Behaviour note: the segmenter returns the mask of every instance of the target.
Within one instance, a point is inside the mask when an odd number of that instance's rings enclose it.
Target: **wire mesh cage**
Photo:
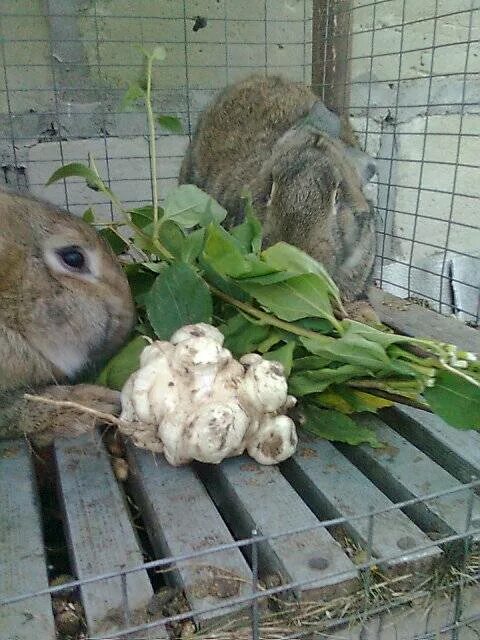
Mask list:
[[[381,286],[402,297],[420,297],[436,309],[474,323],[478,322],[480,236],[477,211],[476,146],[479,130],[478,104],[479,8],[475,0],[428,1],[420,7],[411,0],[386,0],[371,2],[289,0],[285,2],[186,2],[79,2],[46,2],[2,2],[2,114],[1,149],[4,182],[41,194],[79,214],[92,202],[92,195],[75,182],[43,189],[46,179],[60,163],[85,159],[88,151],[98,160],[100,170],[127,205],[141,204],[150,197],[144,114],[121,109],[121,98],[129,82],[138,80],[142,72],[141,54],[135,45],[150,47],[161,41],[167,47],[167,58],[156,70],[154,81],[155,105],[158,111],[178,115],[184,124],[186,136],[163,136],[159,145],[161,194],[175,183],[181,158],[199,113],[222,87],[254,71],[281,75],[312,85],[330,108],[349,112],[363,146],[378,159],[377,207],[379,240],[376,277]],[[114,215],[109,206],[97,196],[92,203],[106,216]]]
[[[176,182],[180,160],[199,114],[219,89],[254,71],[282,75],[313,86],[329,107],[350,113],[362,145],[378,159],[377,207],[378,213],[378,255],[376,275],[380,286],[402,297],[421,297],[435,309],[477,324],[479,311],[479,247],[477,159],[476,147],[479,131],[479,8],[477,0],[430,0],[419,5],[412,0],[380,0],[373,2],[290,0],[283,2],[234,1],[131,2],[37,2],[2,2],[2,112],[1,150],[4,182],[32,190],[80,214],[91,203],[106,216],[114,215],[109,205],[75,182],[43,189],[47,178],[60,163],[84,159],[89,151],[97,160],[102,173],[127,205],[142,204],[149,198],[148,148],[145,139],[145,118],[141,112],[121,110],[121,98],[128,83],[140,79],[143,61],[136,45],[151,47],[161,41],[167,48],[167,59],[156,70],[154,80],[155,109],[180,116],[186,136],[163,136],[158,147],[161,194]]]
[[[311,86],[331,110],[349,113],[361,145],[377,159],[378,175],[375,185],[378,239],[375,277],[381,287],[401,297],[420,298],[433,308],[477,326],[480,312],[480,251],[478,138],[480,134],[480,0],[35,0],[0,0],[1,55],[3,70],[0,89],[0,180],[7,186],[34,193],[80,214],[93,205],[98,219],[111,220],[116,214],[107,199],[74,179],[44,187],[49,177],[62,164],[85,161],[90,152],[102,176],[127,206],[140,206],[151,199],[146,120],[142,110],[122,108],[122,98],[128,85],[142,77],[143,65],[138,45],[148,49],[163,43],[168,56],[154,68],[153,88],[155,112],[180,117],[185,134],[159,134],[157,149],[161,199],[175,185],[182,157],[200,113],[220,89],[253,72],[282,75]],[[291,527],[269,535],[252,531],[247,517],[240,528],[232,520],[245,513],[239,505],[228,517],[228,491],[215,499],[236,542],[224,543],[206,535],[207,548],[172,559],[166,540],[156,541],[164,557],[146,563],[135,544],[126,571],[95,572],[95,576],[71,582],[70,590],[78,588],[90,604],[102,598],[92,585],[110,583],[121,615],[115,631],[87,637],[121,637],[127,629],[138,637],[156,638],[181,633],[173,626],[208,614],[209,604],[198,595],[196,613],[189,610],[152,622],[139,624],[132,612],[136,597],[149,591],[152,571],[172,571],[185,582],[182,562],[216,564],[207,554],[239,554],[244,549],[248,564],[245,593],[228,593],[229,603],[246,609],[247,626],[218,628],[203,635],[212,638],[307,638],[318,625],[318,637],[335,633],[326,631],[405,602],[421,599],[423,609],[432,605],[422,580],[408,600],[393,571],[386,582],[376,565],[405,558],[405,551],[422,558],[456,546],[464,550],[445,584],[452,598],[447,612],[440,602],[434,623],[420,633],[413,622],[402,637],[469,637],[465,628],[478,636],[479,598],[463,602],[464,587],[478,580],[478,483],[450,487],[442,475],[442,490],[428,497],[408,487],[390,492],[375,479],[392,502],[369,511],[366,503],[349,517],[339,509],[323,509],[314,525]],[[261,604],[305,586],[300,579],[261,582],[263,562],[276,557],[274,540],[337,527],[346,529],[350,558],[356,561],[346,568],[329,567],[323,583],[353,585],[349,571],[361,575],[352,592],[312,598],[300,612],[295,600],[287,629],[281,607],[265,623]],[[394,511],[408,513],[431,537],[410,539],[386,556],[377,550],[377,521]],[[61,586],[39,589],[34,579],[1,601],[16,614],[34,590],[37,598],[63,593]],[[449,478],[468,483],[479,462],[448,464]],[[111,500],[121,511],[130,498],[114,489],[109,493],[92,493],[91,504]],[[293,496],[311,486],[283,470]],[[28,484],[29,462],[17,466],[14,455],[10,473],[19,472],[19,482]],[[57,467],[70,471],[68,453],[57,454]],[[64,506],[69,527],[78,526],[73,508]],[[327,570],[318,557],[309,570]],[[443,585],[445,573],[438,569],[432,575]],[[472,436],[465,448],[475,449],[480,441]],[[425,504],[437,500],[444,505],[439,511]],[[155,531],[155,518],[150,514],[149,533]],[[145,580],[133,584],[129,580],[141,573]],[[432,522],[446,525],[431,533]],[[33,487],[25,500],[35,502]],[[394,625],[397,635],[403,619]],[[147,490],[137,486],[136,496]],[[335,542],[344,534],[336,530]]]

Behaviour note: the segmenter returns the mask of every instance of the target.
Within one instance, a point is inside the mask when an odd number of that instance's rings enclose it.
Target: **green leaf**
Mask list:
[[[296,276],[291,272],[284,271],[280,272],[272,272],[272,267],[252,256],[247,256],[246,259],[247,271],[240,276],[238,276],[239,281],[245,284],[260,285],[264,286],[274,284],[288,280]]]
[[[231,234],[238,240],[246,253],[251,253],[258,255],[261,249],[262,241],[262,230],[261,223],[255,215],[253,211],[250,192],[247,192],[241,195],[243,195],[245,214],[245,221],[231,230]]]
[[[81,177],[85,179],[88,186],[94,190],[99,190],[104,191],[104,186],[101,180],[95,172],[87,166],[81,163],[71,163],[61,167],[52,174],[46,184],[47,187],[59,180],[71,177]]]
[[[202,253],[198,258],[198,263],[202,270],[204,279],[211,285],[228,295],[239,301],[248,301],[249,299],[248,295],[241,289],[237,285],[235,281],[218,273],[203,257]]]
[[[282,320],[292,321],[307,317],[317,317],[330,319],[334,322],[333,313],[325,283],[318,275],[311,273],[294,277],[279,283],[265,286],[248,282],[238,281],[239,285],[259,302],[263,306]]]
[[[336,410],[342,413],[351,413],[364,412],[377,413],[379,409],[386,407],[392,406],[394,402],[340,385],[333,385],[320,394],[313,396],[315,403],[323,407]]]
[[[354,378],[365,377],[365,373],[362,368],[347,364],[336,368],[324,368],[312,370],[297,371],[292,374],[289,379],[289,389],[291,394],[298,397],[314,393],[320,393],[333,384],[338,384]]]
[[[94,222],[95,220],[95,216],[93,208],[89,207],[82,215],[82,219],[86,222],[90,224]]]
[[[335,299],[340,299],[338,288],[322,264],[316,261],[310,256],[297,248],[284,242],[279,242],[262,252],[262,258],[270,265],[280,270],[284,270],[291,271],[300,275],[306,273],[316,274],[322,278],[325,282],[326,288]]]
[[[120,107],[121,110],[126,110],[132,107],[135,102],[141,98],[145,98],[145,93],[143,89],[136,83],[129,86],[122,99]]]
[[[222,275],[233,277],[244,274],[249,268],[247,257],[242,250],[239,242],[234,238],[224,229],[218,225],[210,224],[207,230],[203,252],[203,259],[216,271]]]
[[[409,337],[383,331],[362,323],[348,319],[342,320],[342,324],[346,329],[345,336],[360,336],[373,342],[375,342],[386,348],[391,345],[397,343],[404,343],[415,342],[415,340]]]
[[[183,263],[173,263],[161,272],[155,281],[147,298],[147,315],[158,338],[163,339],[169,339],[174,332],[185,325],[200,322],[211,323],[212,311],[212,299],[209,291],[205,283],[191,266]]]
[[[293,371],[302,371],[322,369],[326,367],[330,361],[330,359],[322,358],[315,356],[305,356],[307,357],[296,358],[293,364]]]
[[[461,377],[445,370],[438,370],[436,374],[435,385],[424,390],[423,395],[434,412],[452,426],[462,429],[475,429],[480,430],[480,388]]]
[[[164,46],[160,45],[157,45],[152,51],[149,57],[154,60],[161,61],[165,60],[166,56],[166,50]]]
[[[198,225],[203,226],[207,226],[213,222],[221,222],[226,218],[227,212],[214,199],[194,185],[182,185],[170,191],[167,196],[164,209],[164,218],[173,220],[178,224],[188,229]]]
[[[114,227],[105,227],[99,231],[99,234],[104,240],[111,248],[116,255],[120,255],[128,250],[128,244],[123,238],[116,230]]]
[[[186,236],[180,227],[174,222],[170,220],[165,220],[162,224],[159,230],[159,239],[163,246],[177,259],[182,260],[186,249]]]
[[[304,408],[306,421],[302,426],[307,432],[327,440],[341,442],[352,445],[357,445],[366,443],[375,448],[379,448],[383,445],[378,439],[374,431],[370,429],[357,425],[350,417],[333,410],[322,409],[311,404],[307,404]]]
[[[304,318],[298,320],[296,324],[307,329],[309,329],[318,333],[325,334],[331,332],[331,324],[328,320],[321,318]]]
[[[224,324],[219,327],[225,338],[225,347],[231,351],[237,357],[252,352],[256,351],[259,344],[266,339],[270,332],[270,327],[252,323],[243,315],[238,313],[233,316]]]
[[[356,365],[364,368],[368,371],[378,371],[390,365],[390,360],[382,346],[374,342],[365,339],[359,335],[345,335],[338,339],[322,336],[315,339],[311,338],[300,338],[303,345],[307,350],[314,354],[333,361]]]
[[[142,229],[153,222],[153,205],[147,205],[145,206],[133,209],[130,211],[131,219],[134,225]],[[159,209],[159,215],[163,215],[163,209]]]
[[[155,273],[156,274],[160,273],[167,267],[167,263],[163,261],[146,261],[142,263],[139,263],[146,269]]]
[[[183,250],[182,256],[182,260],[186,262],[191,262],[197,259],[201,253],[203,249],[205,237],[205,229],[201,228],[193,231],[186,235]]]
[[[293,360],[293,353],[296,345],[295,341],[290,341],[281,347],[273,351],[269,351],[263,354],[263,357],[268,360],[278,361],[282,364],[285,371],[285,375],[288,377],[291,371]]]
[[[211,224],[208,228],[202,257],[213,269],[222,275],[243,280],[238,280],[239,285],[244,282],[244,279],[254,282],[260,277],[271,277],[273,269],[254,256],[246,254],[240,242],[218,224]]]
[[[149,344],[145,337],[141,336],[137,336],[118,352],[106,365],[97,378],[97,384],[106,386],[112,389],[121,390],[130,375],[139,368],[140,355],[145,347]]]
[[[183,134],[183,125],[180,119],[174,116],[166,115],[161,115],[156,117],[156,119],[160,126],[170,132],[178,134]]]
[[[136,304],[143,307],[146,303],[146,298],[158,274],[146,268],[140,263],[133,263],[124,266],[124,270],[127,276],[128,281]]]
[[[271,328],[269,335],[258,345],[257,349],[262,355],[267,352],[281,341],[287,336],[286,332],[275,328]]]

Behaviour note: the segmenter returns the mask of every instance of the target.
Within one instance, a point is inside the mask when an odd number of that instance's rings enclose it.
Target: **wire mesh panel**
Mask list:
[[[155,111],[180,117],[186,134],[190,133],[198,115],[219,89],[255,70],[282,74],[302,82],[311,82],[311,2],[304,0],[281,2],[250,0],[238,3],[234,0],[169,0],[115,1],[23,0],[14,3],[4,0],[0,4],[2,44],[1,130],[0,154],[6,183],[41,194],[79,214],[93,202],[97,212],[113,215],[104,200],[73,181],[44,190],[44,185],[52,171],[62,163],[85,159],[89,151],[95,158],[99,169],[124,203],[133,206],[148,199],[150,192],[145,116],[141,110],[124,111],[120,102],[129,83],[141,82],[144,71],[140,46],[150,49],[160,42],[167,48],[166,60],[156,65],[153,78]],[[158,146],[161,195],[175,184],[181,159],[188,140],[187,135],[161,136]]]
[[[198,115],[220,88],[254,71],[278,73],[312,86],[331,108],[349,111],[361,142],[378,160],[377,202],[379,239],[376,277],[382,287],[403,297],[422,297],[434,308],[476,323],[479,315],[480,235],[478,216],[478,137],[480,130],[479,32],[480,26],[480,0],[375,0],[141,0],[96,1],[40,0],[1,1],[0,6],[2,75],[0,93],[0,151],[3,182],[40,194],[79,213],[93,203],[98,214],[109,218],[115,213],[104,199],[73,180],[44,189],[45,181],[61,163],[84,160],[90,151],[102,174],[127,206],[144,203],[150,195],[145,116],[140,109],[126,111],[120,102],[127,86],[143,79],[142,55],[137,45],[149,48],[160,42],[166,46],[167,58],[156,65],[153,81],[156,112],[180,116],[186,135],[162,135],[158,145],[161,196],[175,183],[181,159]]]
[[[349,82],[350,110],[362,141],[378,160],[379,255],[377,276],[382,287],[403,297],[423,297],[434,308],[447,313],[455,312],[464,319],[478,322],[480,277],[480,235],[478,211],[478,137],[480,133],[480,5],[478,0],[430,0],[420,3],[413,0],[355,0],[350,8],[351,37],[349,54],[351,73]]]

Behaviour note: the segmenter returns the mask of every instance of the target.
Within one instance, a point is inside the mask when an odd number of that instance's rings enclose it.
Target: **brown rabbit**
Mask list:
[[[25,391],[39,393],[57,400],[72,400],[102,411],[115,412],[120,408],[119,393],[99,386],[82,384],[61,386],[57,383],[73,381],[88,367],[108,357],[123,343],[134,323],[134,308],[127,280],[110,249],[88,224],[51,204],[27,196],[0,191],[0,439],[26,434],[38,445],[47,444],[54,435],[71,435],[85,430],[93,419],[74,411],[27,401],[23,397]]]
[[[359,149],[349,122],[328,110],[309,88],[278,77],[252,76],[225,89],[201,116],[181,168],[179,183],[194,183],[217,199],[228,211],[227,226],[239,223],[243,217],[242,188],[247,187],[251,192],[255,209],[263,223],[266,245],[284,241],[294,244],[324,264],[339,287],[345,302],[363,298],[371,276],[375,252],[375,229],[373,208],[364,195],[363,189],[377,171],[373,160]]]

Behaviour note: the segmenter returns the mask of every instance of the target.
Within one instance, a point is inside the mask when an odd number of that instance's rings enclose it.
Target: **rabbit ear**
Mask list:
[[[345,145],[345,151],[348,158],[355,167],[360,177],[362,185],[369,183],[377,173],[377,166],[375,160],[369,155],[358,148]]]
[[[324,133],[333,138],[339,138],[341,130],[341,121],[338,115],[331,111],[324,105],[322,101],[317,100],[312,106],[304,122],[308,124],[318,131]]]

